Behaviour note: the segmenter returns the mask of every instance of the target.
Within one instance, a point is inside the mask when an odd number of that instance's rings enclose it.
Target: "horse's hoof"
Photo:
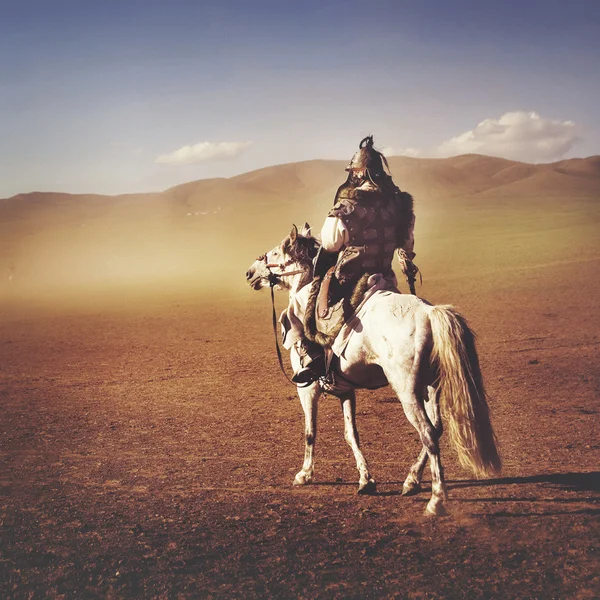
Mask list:
[[[425,512],[426,516],[444,516],[448,514],[442,499],[438,498],[432,498],[427,505]]]
[[[368,495],[376,493],[376,481],[371,478],[367,482],[363,484],[359,484],[358,495]]]
[[[402,489],[402,496],[410,496],[415,495],[421,492],[422,490],[420,483],[410,482],[405,482]]]
[[[293,484],[294,486],[298,486],[305,485],[312,483],[312,477],[305,473],[301,471],[295,477]]]

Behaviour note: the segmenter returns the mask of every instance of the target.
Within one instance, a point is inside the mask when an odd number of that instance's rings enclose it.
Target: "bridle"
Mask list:
[[[291,276],[307,272],[307,269],[299,269],[291,271],[284,270],[296,262],[294,259],[290,259],[284,263],[268,263],[266,253],[257,258],[257,261],[264,262],[268,273],[268,279],[270,288],[272,307],[272,321],[277,355],[280,369],[288,382],[296,387],[298,387],[287,374],[284,367],[281,350],[279,346],[277,327],[277,317],[275,305],[274,288],[279,282],[280,277]],[[279,269],[280,273],[275,273],[270,269],[275,268]]]
[[[285,269],[296,262],[294,259],[290,259],[284,263],[267,263],[267,254],[263,254],[257,258],[257,261],[264,262],[268,273],[267,279],[268,279],[271,289],[278,283],[279,278],[288,276],[292,276],[306,272],[306,269],[299,269],[285,272]],[[270,269],[275,268],[279,269],[280,273],[275,273]]]

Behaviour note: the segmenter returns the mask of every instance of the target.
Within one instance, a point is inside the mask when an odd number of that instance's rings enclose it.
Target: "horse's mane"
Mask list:
[[[295,261],[301,265],[308,267],[312,266],[313,260],[318,252],[319,244],[318,240],[314,237],[308,236],[297,235],[294,241],[291,240],[290,235],[285,239],[282,245],[283,251],[291,257]]]

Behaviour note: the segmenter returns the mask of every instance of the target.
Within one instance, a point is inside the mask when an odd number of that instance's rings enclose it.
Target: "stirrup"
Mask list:
[[[311,361],[307,366],[300,369],[291,379],[294,383],[299,384],[300,387],[305,387],[315,382],[325,375],[325,362],[323,356]]]
[[[311,384],[319,378],[309,367],[306,367],[301,369],[298,373],[294,374],[291,380],[299,386],[297,387],[306,387]]]

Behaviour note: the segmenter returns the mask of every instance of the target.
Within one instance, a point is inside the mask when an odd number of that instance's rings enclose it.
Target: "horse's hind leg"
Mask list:
[[[426,509],[427,514],[438,515],[445,514],[444,502],[446,498],[446,493],[442,467],[440,459],[439,444],[439,433],[430,420],[422,400],[418,398],[417,391],[416,378],[413,373],[402,374],[400,370],[393,372],[386,372],[387,377],[400,399],[405,413],[410,422],[415,428],[425,449],[431,465],[432,495]]]
[[[415,463],[411,467],[407,476],[403,484],[402,495],[407,496],[415,495],[421,491],[421,485],[422,475],[427,462],[428,455],[426,447],[423,447]]]
[[[294,481],[294,485],[303,485],[311,483],[314,475],[314,448],[316,437],[317,416],[318,408],[318,400],[321,394],[321,390],[317,382],[305,388],[298,388],[298,394],[301,402],[305,417],[305,449],[304,462],[302,468],[296,475]]]
[[[402,494],[408,496],[418,494],[421,490],[421,484],[423,472],[428,458],[427,449],[423,446],[417,459],[410,469],[403,486]],[[431,386],[427,386],[428,396],[428,400],[425,404],[425,408],[428,418],[438,434],[438,440],[442,433],[442,424],[439,409],[439,400],[436,389]]]
[[[447,498],[446,488],[444,479],[443,468],[441,462],[438,444],[436,440],[436,445],[437,451],[430,451],[428,448],[428,453],[430,460],[432,487],[432,496],[426,507],[426,513],[437,516],[446,514],[444,503]]]
[[[352,449],[360,476],[358,494],[367,494],[375,492],[376,488],[376,482],[370,475],[367,462],[360,449],[358,432],[356,426],[356,397],[354,392],[350,392],[347,396],[340,398],[344,419],[344,436],[347,443]]]

